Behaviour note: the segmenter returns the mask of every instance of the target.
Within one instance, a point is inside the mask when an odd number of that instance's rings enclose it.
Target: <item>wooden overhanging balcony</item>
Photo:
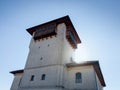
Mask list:
[[[57,34],[56,30],[55,26],[56,27],[55,25],[51,25],[43,28],[39,28],[41,29],[35,31],[34,38],[35,40],[44,38],[49,37],[50,37]]]
[[[72,47],[76,49],[77,47],[77,41],[76,41],[74,36],[72,32],[71,31],[67,31],[66,37],[69,42],[70,43]]]

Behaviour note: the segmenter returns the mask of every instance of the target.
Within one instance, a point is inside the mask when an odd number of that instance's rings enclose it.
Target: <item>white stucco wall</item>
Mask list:
[[[57,42],[57,38],[55,37],[50,38],[46,39],[48,40],[44,39],[46,40],[37,41],[35,42],[32,38],[30,50],[27,61],[26,66],[25,68],[29,68],[33,67],[42,66],[56,64],[60,61],[58,60],[59,58],[60,51],[61,51],[59,47],[59,42]],[[41,59],[42,57],[42,61]]]
[[[96,82],[95,79],[94,70],[92,66],[82,66],[80,67],[74,67],[68,68],[67,76],[66,77],[67,79],[65,81],[65,88],[67,88],[71,90],[79,89],[80,90],[97,90]],[[75,75],[77,72],[81,72],[82,76],[82,83],[76,83],[75,80]]]
[[[74,50],[66,38],[66,26],[63,22],[61,25],[60,23],[57,27],[58,33],[58,37],[60,37],[59,41],[60,39],[61,41],[59,42],[62,42],[60,46],[62,50],[61,49],[62,55],[61,56],[62,58],[61,63],[63,64],[70,63],[71,62],[71,58],[73,54]]]
[[[19,87],[22,75],[22,73],[18,73],[20,74],[15,74],[13,82],[10,90],[18,90],[18,86]]]
[[[35,88],[20,88],[17,90],[65,90],[60,88],[55,87],[51,87],[41,88],[37,87]]]
[[[54,88],[58,88],[59,89],[63,86],[64,82],[64,71],[65,73],[64,67],[66,63],[70,62],[70,59],[74,50],[69,43],[66,38],[66,27],[64,23],[61,23],[56,27],[57,31],[57,35],[55,36],[50,37],[42,39],[35,41],[34,41],[33,37],[31,40],[29,48],[31,48],[30,49],[27,60],[25,67],[24,73],[22,79],[20,86],[22,88],[19,90],[27,88],[32,88],[37,89],[38,87],[44,90],[44,88],[46,88],[45,90],[47,90],[47,87],[52,88],[52,90],[54,90]],[[46,80],[41,80],[41,76],[42,74],[46,74]],[[31,75],[35,75],[35,79],[34,81],[30,81],[30,79]],[[42,57],[42,60],[39,59]]]
[[[20,74],[15,75],[15,77],[12,85],[11,90],[61,90],[62,86],[61,86],[63,81],[62,80],[61,74],[63,74],[62,71],[63,73],[62,69],[63,71],[63,66],[61,65],[56,65],[52,66],[44,67],[29,69],[25,69],[23,74],[24,75]],[[42,73],[43,74],[45,74],[46,75],[45,80],[41,80]],[[33,81],[30,80],[32,75],[34,75],[35,76]]]
[[[52,36],[52,38],[50,37],[38,40],[35,41],[32,37],[32,39],[30,43],[30,49],[27,60],[25,67],[25,68],[29,68],[41,66],[50,65],[59,64],[63,64],[71,61],[70,60],[70,59],[74,50],[73,49],[70,45],[68,41],[66,39],[66,27],[64,23],[62,23],[58,25],[57,28],[57,34],[56,36]],[[41,60],[39,59],[44,58]]]
[[[24,70],[24,73],[15,74],[15,75],[11,88],[11,90],[103,90],[103,88],[97,76],[93,67],[94,66],[86,66],[70,67],[66,67],[66,63],[70,63],[71,62],[71,58],[74,51],[74,50],[66,38],[66,27],[64,23],[61,23],[56,27],[57,31],[57,35],[55,36],[50,37],[34,41],[34,40],[32,37],[29,48],[29,52],[28,56]],[[75,80],[75,76],[77,72],[80,72],[82,75],[82,83],[76,83]],[[45,80],[41,80],[42,73],[46,75]],[[33,74],[35,77],[33,81],[30,81],[30,79]]]
[[[44,67],[29,69],[25,70],[23,76],[21,75],[23,74],[19,74],[15,75],[14,81],[12,85],[11,90],[99,90],[103,90],[103,87],[102,87],[98,78],[93,68],[93,66],[85,66],[75,67],[71,67],[67,68],[66,66],[60,65],[55,65],[53,66]],[[75,83],[75,75],[77,72],[81,72],[82,76],[82,83]],[[46,74],[46,76],[45,80],[41,80],[41,76],[42,74]],[[35,77],[34,81],[30,81],[31,75],[35,75]],[[21,82],[19,82],[20,80],[21,78]],[[64,88],[60,87],[63,86]],[[19,86],[19,89],[18,88]]]

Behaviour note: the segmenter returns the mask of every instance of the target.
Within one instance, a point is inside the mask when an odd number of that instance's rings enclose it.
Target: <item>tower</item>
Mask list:
[[[82,90],[102,90],[100,89],[96,89],[99,87],[105,86],[104,80],[101,72],[99,67],[99,63],[96,61],[92,62],[88,62],[81,64],[77,64],[72,61],[72,55],[74,51],[77,47],[77,44],[81,43],[81,41],[68,15],[64,17],[33,27],[29,28],[28,27],[27,31],[32,37],[30,42],[28,58],[27,59],[25,67],[23,70],[12,71],[11,73],[15,75],[15,77],[13,83],[11,87],[11,90],[73,90],[77,89]],[[90,82],[94,82],[95,84],[91,86],[90,85],[90,89],[86,88],[84,82],[84,86],[82,85],[71,85],[73,82],[77,84],[82,82],[80,76],[81,78],[81,73],[75,72],[80,70],[77,69],[83,70],[82,71],[87,69],[85,68],[92,68],[86,72],[90,72],[92,76],[93,80],[89,79],[88,81]],[[74,79],[70,79],[75,75],[71,76],[74,72],[76,76],[75,77],[79,80],[74,81]],[[96,82],[100,82],[99,85],[96,85],[95,81]],[[86,85],[87,87],[87,83],[86,81]]]

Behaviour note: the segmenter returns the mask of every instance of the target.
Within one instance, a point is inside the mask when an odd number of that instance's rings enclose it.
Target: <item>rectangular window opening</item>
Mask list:
[[[30,79],[30,81],[34,81],[35,76],[33,74]]]
[[[82,83],[82,75],[79,71],[77,74],[76,72],[76,78],[75,82],[78,83]]]
[[[41,80],[45,80],[46,75],[44,74],[42,74],[41,79]]]

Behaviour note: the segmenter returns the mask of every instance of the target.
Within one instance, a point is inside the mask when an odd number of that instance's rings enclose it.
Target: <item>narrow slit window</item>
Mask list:
[[[30,81],[34,81],[35,76],[33,74],[30,79]]]
[[[76,78],[75,82],[78,83],[82,83],[82,74],[79,72],[76,73]]]
[[[45,80],[46,75],[44,74],[42,74],[41,79],[41,80]]]

